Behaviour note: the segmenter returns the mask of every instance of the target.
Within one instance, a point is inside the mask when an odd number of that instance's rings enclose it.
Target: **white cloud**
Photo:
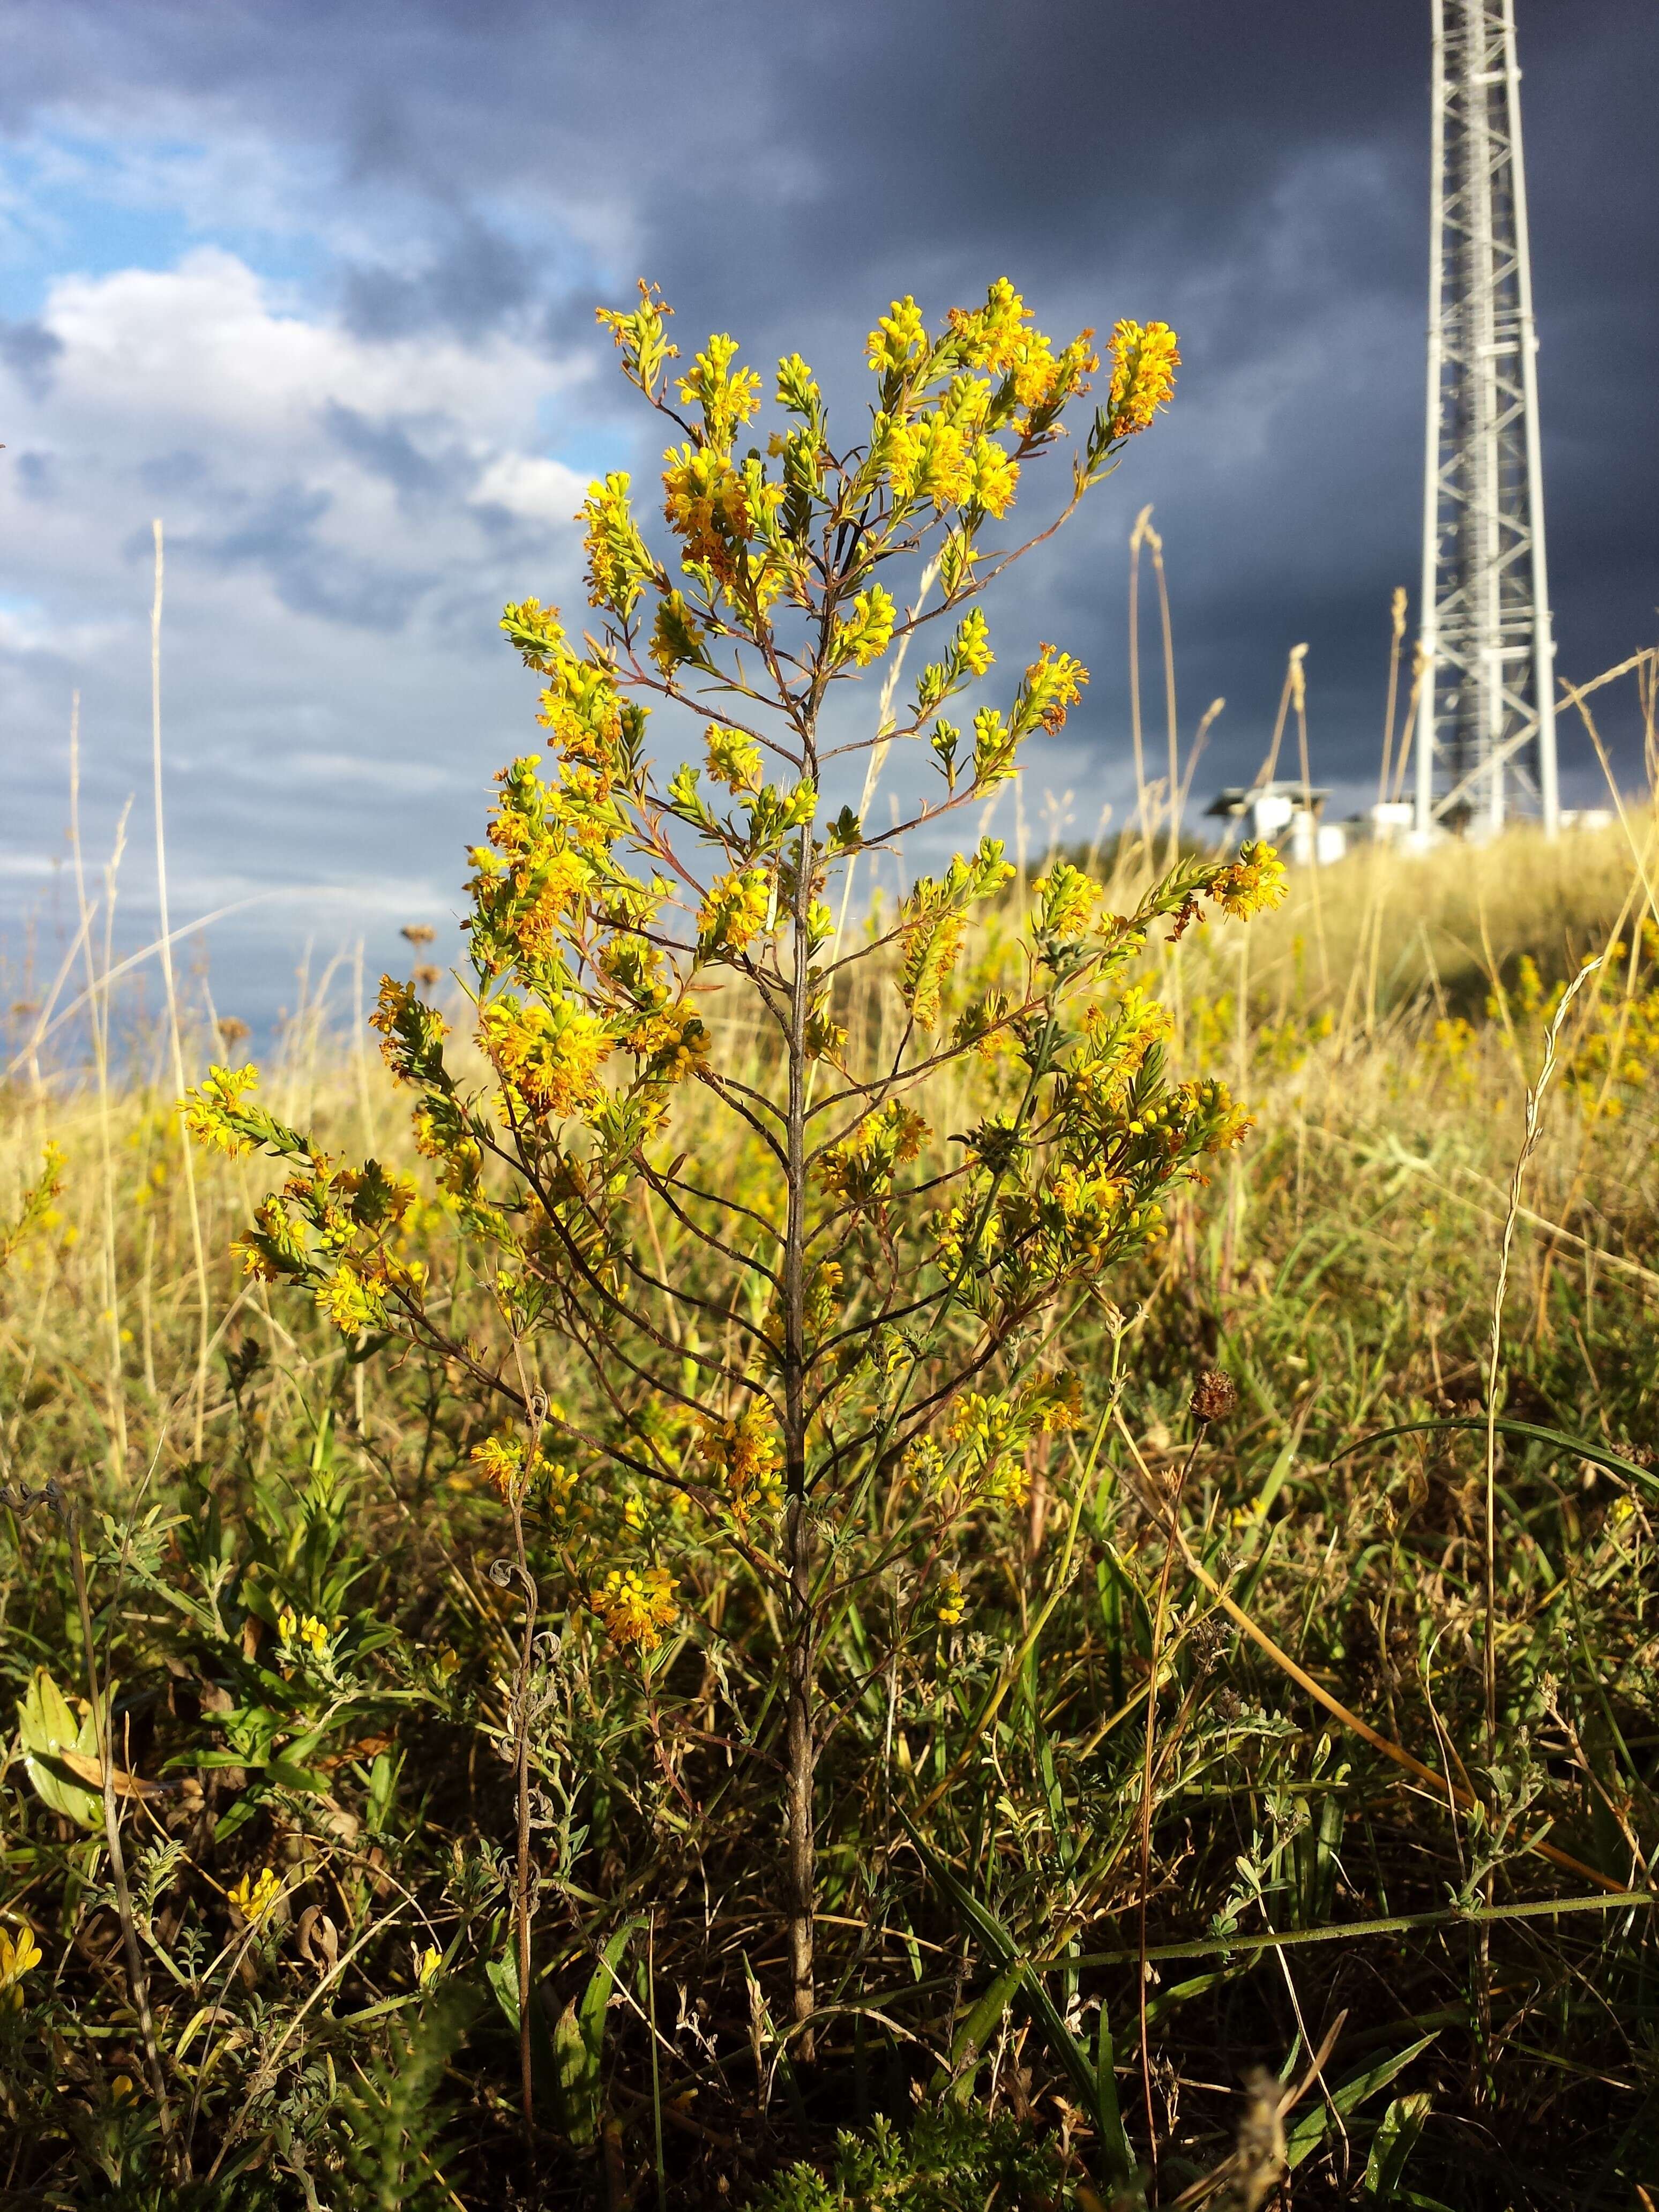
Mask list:
[[[532,690],[501,642],[494,618],[507,596],[579,596],[580,477],[539,448],[585,370],[517,335],[367,337],[270,281],[228,251],[203,246],[167,270],[61,277],[45,300],[33,374],[0,373],[8,452],[0,458],[0,668],[9,802],[0,812],[0,923],[16,920],[35,853],[54,842],[65,813],[69,693],[83,693],[83,801],[89,854],[97,852],[128,792],[139,792],[122,899],[141,927],[148,848],[150,518],[163,518],[167,552],[163,666],[170,872],[175,911],[206,909],[226,883],[332,884],[340,896],[312,905],[307,927],[344,915],[410,918],[412,904],[454,903],[465,842],[480,829],[491,772],[532,738]]]
[[[557,461],[518,453],[499,455],[480,475],[473,495],[474,502],[500,505],[514,514],[551,524],[572,519],[586,492],[586,482],[574,471]]]

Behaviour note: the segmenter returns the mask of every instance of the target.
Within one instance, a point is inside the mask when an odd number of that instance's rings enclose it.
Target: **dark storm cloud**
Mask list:
[[[372,471],[391,483],[403,498],[412,499],[434,495],[452,486],[457,473],[423,451],[411,434],[411,426],[392,420],[374,420],[355,409],[334,401],[325,410],[325,420],[335,442]]]
[[[1163,313],[1182,328],[1186,364],[1176,413],[1124,473],[1122,496],[1041,574],[1042,599],[1064,606],[1099,674],[1089,718],[1103,745],[1121,738],[1121,592],[1127,514],[1154,500],[1177,588],[1184,692],[1235,701],[1217,736],[1217,773],[1233,770],[1255,744],[1287,644],[1305,636],[1328,773],[1364,774],[1390,588],[1416,580],[1426,202],[1427,8],[1285,0],[1266,11],[1185,0],[1156,9],[1094,0],[909,0],[784,10],[752,0],[705,5],[369,4],[349,10],[296,0],[276,15],[85,0],[36,20],[5,101],[15,117],[57,97],[92,112],[131,88],[204,95],[271,131],[332,149],[346,197],[389,191],[411,210],[405,252],[341,271],[348,317],[365,334],[446,327],[471,337],[539,305],[550,337],[567,340],[586,320],[555,236],[574,232],[611,285],[644,268],[678,301],[688,331],[732,326],[761,358],[788,343],[848,363],[872,311],[896,289],[915,289],[934,310],[1006,269],[1057,324]],[[1656,164],[1645,91],[1659,58],[1659,15],[1638,0],[1521,0],[1554,585],[1564,668],[1586,673],[1646,635],[1658,586],[1653,546]],[[428,463],[386,446],[386,465],[411,493]]]
[[[467,221],[425,264],[412,272],[378,266],[353,266],[343,272],[343,295],[347,324],[358,336],[395,338],[437,323],[471,339],[499,325],[535,297],[536,273],[530,255],[479,221]]]
[[[53,363],[64,349],[62,339],[38,322],[26,320],[10,321],[0,319],[0,360],[13,370],[32,396],[41,397],[50,389]]]

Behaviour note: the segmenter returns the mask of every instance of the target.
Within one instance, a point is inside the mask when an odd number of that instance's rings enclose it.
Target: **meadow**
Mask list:
[[[589,495],[591,588],[616,627],[581,653],[533,600],[502,624],[538,676],[556,766],[506,770],[472,881],[468,991],[428,966],[422,917],[368,1025],[311,991],[258,1070],[187,978],[152,1027],[130,1029],[89,931],[87,1056],[53,1070],[21,1028],[0,1103],[0,1665],[14,1721],[0,1771],[0,2201],[25,2206],[756,2206],[764,2212],[1343,2203],[1458,2207],[1650,2205],[1659,2138],[1651,1871],[1659,1782],[1654,1579],[1659,828],[1645,799],[1605,828],[1408,853],[1376,846],[1284,883],[1273,854],[1186,852],[1150,808],[1106,853],[977,854],[884,903],[817,898],[869,811],[813,830],[822,689],[886,653],[896,619],[872,565],[946,520],[931,580],[970,604],[980,528],[1025,463],[1092,360],[1086,334],[1056,355],[1006,285],[930,340],[907,301],[869,338],[883,410],[912,442],[834,457],[805,363],[780,364],[787,495],[731,460],[749,396],[716,338],[679,388],[702,424],[665,476],[700,613],[644,545],[614,477]],[[653,782],[625,685],[675,696],[738,633],[781,667],[767,562],[810,610],[790,784],[763,783],[756,740],[711,723],[708,786]],[[949,807],[1011,781],[1018,738],[1061,721],[1082,672],[1045,645],[1002,714],[976,714],[971,776],[937,707],[991,662],[971,609],[916,692]],[[1119,324],[1111,390],[1073,477],[1074,501],[1168,395],[1172,334]],[[661,306],[611,317],[638,388],[660,406]],[[1635,709],[1656,769],[1650,653],[1599,695]],[[726,864],[662,921],[685,836]]]
[[[1654,1768],[1654,1063],[1659,1043],[1650,815],[1608,831],[1412,858],[1376,850],[1310,878],[1264,924],[1166,954],[1176,1062],[1224,1067],[1260,1117],[1248,1147],[1176,1217],[1165,1246],[1066,1346],[1092,1403],[1128,1373],[1097,1452],[1085,1431],[1032,1444],[1027,1492],[979,1526],[956,1609],[871,1684],[854,1613],[831,1662],[844,1699],[823,1811],[822,1936],[834,1993],[812,2069],[793,2069],[782,2034],[765,1660],[741,1568],[707,1573],[688,1626],[644,1670],[613,1649],[561,1574],[558,1521],[532,1535],[557,1644],[538,1663],[538,2035],[550,2202],[744,2202],[788,2160],[889,2114],[912,2148],[847,2154],[855,2203],[1087,2202],[1103,2113],[1142,2142],[1141,1993],[1165,2201],[1198,2202],[1235,2145],[1243,2075],[1311,2081],[1284,2122],[1300,2201],[1629,2203],[1656,2142],[1650,1896]],[[112,1893],[68,1510],[74,1512],[157,2057],[196,2179],[179,2201],[338,2204],[535,2201],[517,2126],[508,1955],[515,1608],[495,1577],[501,1506],[471,1462],[475,1415],[437,1363],[361,1358],[235,1270],[228,1249],[262,1190],[256,1164],[196,1158],[191,1189],[163,1073],[58,1096],[11,1085],[1,1176],[15,1200],[51,1133],[65,1149],[61,1191],[3,1278],[4,1664],[18,1718],[4,1770],[8,2202],[160,2202],[158,2119]],[[278,1113],[391,1161],[410,1155],[406,1120],[376,1056],[316,1005],[295,1018],[269,1083]],[[1493,1298],[1508,1220],[1512,1229],[1497,1367],[1498,1736],[1483,1732],[1481,1510]],[[1555,987],[1594,954],[1605,963],[1569,1015],[1518,1206],[1510,1190]],[[1455,1807],[1314,1697],[1315,1686],[1469,1795]],[[1240,1404],[1191,1449],[1193,1383],[1210,1366],[1235,1380]],[[1611,1881],[1609,1890],[1540,1856],[1545,1839]],[[1179,1550],[1157,1510],[1181,1469]],[[839,2202],[793,2182],[767,2202]],[[55,1483],[66,1507],[15,1508]]]

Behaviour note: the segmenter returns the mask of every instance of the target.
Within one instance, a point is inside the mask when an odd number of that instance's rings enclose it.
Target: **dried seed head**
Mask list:
[[[1201,1422],[1208,1423],[1224,1419],[1235,1410],[1238,1398],[1237,1388],[1230,1377],[1219,1370],[1206,1369],[1199,1376],[1191,1395],[1190,1410],[1194,1419]]]

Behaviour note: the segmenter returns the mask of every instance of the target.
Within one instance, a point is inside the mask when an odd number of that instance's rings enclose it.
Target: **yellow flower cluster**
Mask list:
[[[256,1880],[245,1874],[228,1893],[228,1901],[251,1926],[258,1926],[267,1916],[277,1900],[281,1888],[279,1878],[272,1868],[265,1867],[260,1870]]]
[[[1086,328],[1056,356],[1048,337],[1032,326],[1029,308],[1006,277],[991,285],[984,308],[977,311],[952,310],[948,319],[966,362],[1008,380],[1016,403],[1025,410],[1025,421],[1018,425],[1022,435],[1047,428],[1046,422],[1066,398],[1088,390],[1086,380],[1100,365],[1091,342],[1094,333]]]
[[[651,1080],[674,1085],[694,1073],[709,1048],[709,1037],[705,1024],[693,1009],[681,1006],[662,1008],[638,1023],[623,1040],[626,1049],[647,1063],[647,1072]]]
[[[18,1218],[9,1224],[0,1223],[0,1267],[3,1267],[33,1233],[56,1226],[59,1218],[54,1202],[62,1188],[62,1170],[66,1155],[55,1141],[48,1140],[44,1147],[44,1170],[37,1182],[25,1192]],[[72,1234],[66,1234],[66,1242],[73,1242]],[[215,1069],[216,1076],[224,1072]]]
[[[1158,320],[1143,325],[1130,320],[1120,320],[1114,328],[1111,343],[1113,368],[1109,410],[1114,439],[1133,434],[1149,427],[1157,408],[1168,404],[1173,394],[1175,369],[1181,364],[1176,335],[1169,325]]]
[[[343,1336],[356,1336],[384,1327],[387,1317],[384,1297],[379,1285],[343,1261],[314,1285],[313,1295],[318,1308]]]
[[[1279,906],[1285,894],[1286,877],[1284,865],[1273,847],[1258,841],[1249,841],[1241,845],[1237,860],[1218,878],[1211,887],[1209,896],[1228,914],[1242,919]]]
[[[605,1024],[572,994],[562,994],[525,1007],[508,996],[499,999],[482,1010],[478,1040],[504,1084],[537,1117],[578,1115],[593,1104],[600,1093],[599,1068],[611,1050],[611,1039]]]
[[[915,1158],[930,1131],[924,1118],[896,1101],[865,1116],[850,1135],[824,1150],[815,1171],[823,1189],[857,1205],[871,1203],[890,1194],[894,1168]]]
[[[605,607],[625,617],[635,605],[646,584],[655,577],[655,568],[632,516],[629,497],[631,479],[626,472],[615,472],[592,484],[579,518],[586,522],[588,605]]]
[[[762,754],[757,742],[744,732],[710,721],[705,732],[708,765],[712,776],[733,792],[759,790],[763,775]]]
[[[955,1571],[948,1571],[942,1577],[937,1597],[936,1616],[941,1626],[952,1627],[959,1624],[964,1615],[965,1601],[961,1578]]]
[[[757,1398],[732,1419],[722,1422],[704,1416],[698,1449],[703,1462],[718,1476],[738,1525],[745,1525],[753,1510],[775,1510],[781,1498],[782,1447],[770,1409]]]
[[[473,1447],[469,1455],[471,1463],[509,1504],[522,1498],[528,1486],[523,1443],[516,1439],[496,1435]]]
[[[890,594],[878,583],[855,596],[851,614],[836,619],[829,649],[829,657],[836,665],[850,659],[856,666],[865,667],[884,653],[891,639],[896,610]]]
[[[702,903],[697,920],[699,955],[704,959],[741,953],[765,925],[771,903],[772,879],[766,870],[752,867],[727,872],[714,882]]]
[[[902,507],[928,500],[938,512],[954,506],[975,506],[1000,518],[1014,499],[1019,476],[1018,464],[992,437],[975,436],[935,412],[889,425],[880,451],[896,502]]]
[[[1024,1462],[1016,1449],[1025,1433],[1014,1405],[1006,1400],[970,1391],[964,1393],[953,1411],[946,1434],[965,1461],[965,1486],[976,1496],[993,1504],[1024,1504],[1028,1492],[1028,1478]]]
[[[41,1961],[42,1954],[30,1929],[25,1926],[15,1938],[0,1929],[0,2011],[19,2011],[23,2008],[24,1994],[21,1984],[25,1976]]]
[[[708,563],[724,577],[731,572],[733,546],[745,543],[750,536],[751,517],[745,482],[724,453],[714,449],[688,445],[669,450],[664,456],[665,515],[671,526],[684,542],[685,561]]]
[[[1085,874],[1063,860],[1056,864],[1050,873],[1034,880],[1031,886],[1036,926],[1042,934],[1060,939],[1075,938],[1089,929],[1100,895],[1097,885]]]
[[[702,414],[705,440],[712,445],[729,448],[738,427],[750,420],[758,409],[762,387],[761,377],[752,369],[732,369],[739,349],[738,342],[727,333],[712,334],[705,349],[696,356],[690,372],[678,382],[682,403],[697,407]]]
[[[677,1611],[674,1578],[662,1566],[611,1570],[601,1589],[594,1593],[591,1603],[614,1643],[623,1649],[636,1648],[646,1653],[655,1650],[662,1641],[661,1631],[673,1620]]]
[[[297,1641],[309,1649],[319,1659],[326,1652],[329,1642],[329,1632],[325,1624],[318,1618],[309,1614],[298,1619],[292,1607],[284,1607],[278,1618],[278,1633],[283,1644],[290,1646]]]
[[[258,1069],[251,1063],[233,1071],[216,1065],[199,1085],[186,1093],[181,1106],[185,1126],[191,1137],[235,1158],[252,1149],[252,1139],[237,1129],[231,1118],[242,1110],[246,1096],[258,1085]]]
[[[885,374],[901,374],[928,351],[926,323],[914,297],[907,295],[903,299],[892,301],[889,315],[880,318],[866,340],[866,357],[872,369]]]

